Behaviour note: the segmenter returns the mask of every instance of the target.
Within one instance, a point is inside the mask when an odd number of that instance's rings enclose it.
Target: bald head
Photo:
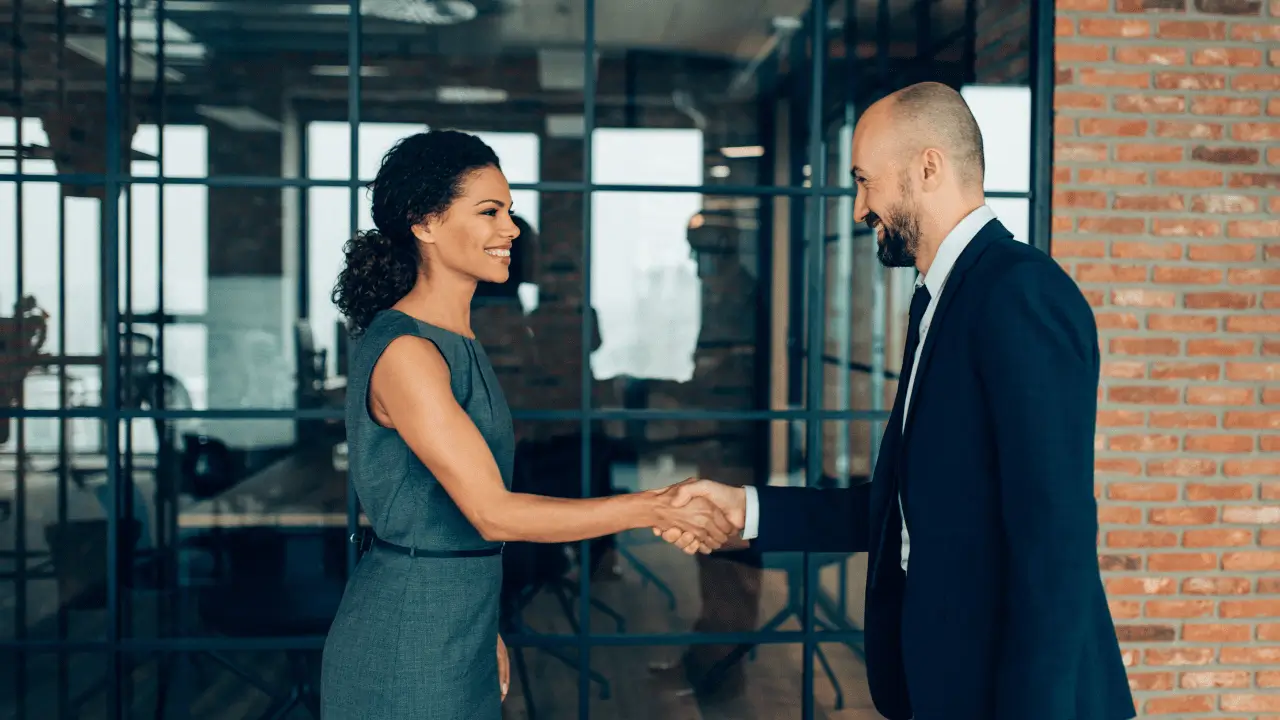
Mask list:
[[[985,169],[982,137],[974,116],[959,92],[944,84],[933,82],[924,82],[909,86],[886,97],[876,105],[882,105],[892,131],[904,154],[914,154],[928,147],[935,147],[944,154],[955,172],[957,181],[963,189],[981,193]]]

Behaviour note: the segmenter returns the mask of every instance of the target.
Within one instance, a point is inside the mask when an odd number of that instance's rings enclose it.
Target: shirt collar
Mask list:
[[[984,204],[962,219],[948,234],[940,245],[927,274],[922,278],[917,278],[917,286],[923,284],[927,286],[931,297],[935,298],[939,297],[943,287],[955,263],[964,250],[982,228],[996,217],[990,207]]]

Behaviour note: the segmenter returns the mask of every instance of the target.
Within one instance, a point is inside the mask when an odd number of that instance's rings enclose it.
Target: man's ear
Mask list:
[[[942,153],[936,148],[926,148],[921,154],[921,188],[926,191],[932,191],[941,185],[941,177],[946,166],[946,160]]]

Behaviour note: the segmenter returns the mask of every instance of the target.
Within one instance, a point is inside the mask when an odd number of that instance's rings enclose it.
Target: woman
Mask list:
[[[346,419],[351,479],[376,537],[351,579],[325,645],[322,673],[322,716],[327,720],[497,720],[507,687],[506,650],[497,634],[502,544],[508,541],[565,543],[647,526],[684,532],[686,553],[720,546],[733,528],[709,502],[673,509],[667,497],[652,492],[602,498],[566,500],[510,492],[514,449],[512,418],[491,365],[470,328],[470,303],[478,281],[505,282],[518,230],[512,220],[510,191],[494,152],[476,137],[453,131],[434,131],[405,138],[386,155],[371,188],[375,231],[362,232],[349,242],[333,298],[355,337],[348,378]]]

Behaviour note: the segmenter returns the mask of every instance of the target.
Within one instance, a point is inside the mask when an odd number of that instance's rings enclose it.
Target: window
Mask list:
[[[1031,115],[1031,93],[1029,87],[1000,85],[971,85],[962,89],[962,94],[972,111],[982,133],[986,166],[984,189],[989,192],[1012,193],[1030,193]],[[1025,197],[988,197],[987,202],[1002,222],[1019,241],[1028,242],[1030,201]]]

